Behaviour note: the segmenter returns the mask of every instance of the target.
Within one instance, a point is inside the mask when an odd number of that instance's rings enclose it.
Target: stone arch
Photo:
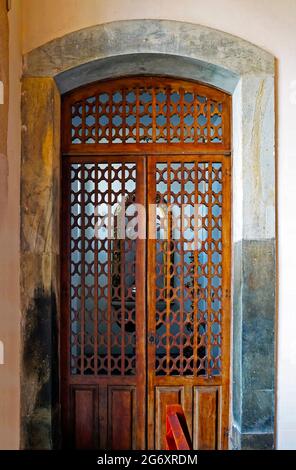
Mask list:
[[[60,123],[60,102],[62,93],[99,79],[134,74],[160,74],[201,81],[232,93],[233,97],[233,316],[232,413],[231,446],[237,448],[272,448],[274,440],[274,368],[275,284],[275,175],[274,98],[274,59],[269,53],[237,37],[199,25],[167,20],[130,20],[98,25],[68,34],[29,52],[24,58],[22,111],[21,238],[22,344],[22,389],[21,406],[22,448],[51,448],[59,446],[59,396],[58,373],[59,275]]]

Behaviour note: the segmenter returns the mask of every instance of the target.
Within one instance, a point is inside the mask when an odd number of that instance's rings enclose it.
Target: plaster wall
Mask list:
[[[0,105],[0,340],[3,344],[3,360],[4,364],[0,364],[0,449],[18,449],[20,433],[20,369],[19,365],[20,345],[20,285],[19,281],[20,241],[19,233],[20,229],[20,208],[19,204],[20,196],[20,143],[21,139],[20,108],[21,85],[20,81],[21,73],[21,39],[20,4],[18,0],[14,2],[14,7],[7,15],[6,0],[0,0],[0,79],[3,83],[4,103]]]
[[[24,0],[23,25],[23,51],[26,52],[54,38],[84,27],[116,20],[140,18],[160,18],[199,23],[231,33],[254,43],[275,55],[277,59],[278,85],[278,195],[279,259],[278,366],[277,442],[279,448],[296,448],[296,348],[295,331],[296,327],[295,304],[295,282],[296,254],[294,246],[296,236],[295,201],[296,156],[294,143],[296,99],[296,32],[295,28],[296,14],[296,0],[210,0],[206,2],[199,0],[185,0],[181,2],[166,0],[149,0],[151,1],[125,0],[123,9],[121,0],[89,0],[82,2],[75,0],[58,1],[54,0]]]

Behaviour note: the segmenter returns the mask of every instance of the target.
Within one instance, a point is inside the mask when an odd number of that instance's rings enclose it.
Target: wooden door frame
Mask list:
[[[149,86],[163,86],[167,84],[178,87],[187,86],[197,87],[198,91],[209,99],[223,101],[223,143],[218,145],[214,144],[154,144],[116,144],[104,145],[100,144],[94,145],[83,144],[75,145],[69,143],[71,117],[70,112],[73,100],[79,101],[95,94],[99,86],[107,91],[117,89],[121,82],[132,87],[139,83],[139,77],[126,77],[122,79],[108,80],[104,82],[99,82],[67,94],[63,99],[62,127],[63,131],[62,150],[62,160],[75,163],[100,161],[104,159],[115,162],[120,159],[127,160],[139,159],[140,155],[145,155],[144,159],[146,167],[145,179],[147,174],[149,162],[159,157],[165,157],[173,160],[178,159],[184,160],[192,158],[201,161],[225,160],[227,168],[231,165],[231,96],[214,88],[196,82],[160,77],[141,77],[140,82],[144,81]],[[222,420],[220,416],[222,433],[218,439],[218,448],[228,448],[229,412],[229,391],[222,396],[223,403],[222,410],[226,409],[227,419],[224,411]],[[227,356],[227,374],[225,378],[229,386],[230,362],[230,343],[229,339],[230,325],[226,328],[223,324],[228,345]],[[65,361],[67,352],[62,344],[62,361],[61,365],[62,377],[69,376],[69,364]],[[151,417],[148,418],[148,427],[144,433],[149,447],[154,448],[154,437],[152,442],[150,437]],[[68,261],[65,257],[66,247],[61,245],[62,259],[62,272],[64,272]],[[68,402],[68,392],[67,385],[63,378],[62,383],[62,397]],[[145,351],[142,351],[144,359],[146,357],[147,343],[147,336],[145,332],[144,337]],[[61,214],[61,222],[65,221],[67,216],[63,206]],[[152,373],[146,361],[145,377]],[[193,380],[195,385],[204,384],[204,380]],[[148,317],[146,313],[145,326],[141,325],[143,332],[147,325]],[[149,190],[147,186],[146,200],[146,207],[149,199]],[[63,418],[63,428],[67,429],[67,419]],[[228,276],[227,283],[229,292],[228,299],[230,299],[230,285]],[[66,308],[63,307],[62,322],[66,315]],[[218,380],[211,379],[209,384],[216,385]],[[67,195],[63,193],[62,202],[67,201]],[[61,323],[62,328],[67,332],[68,326]],[[62,342],[67,345],[67,339],[65,335]],[[230,314],[229,305],[228,306],[228,319]],[[62,284],[62,292],[66,286]],[[148,311],[148,306],[146,301],[146,312]],[[226,346],[223,341],[223,351]],[[230,177],[230,168],[227,175]],[[228,302],[225,296],[224,303]],[[231,232],[228,239],[231,240]],[[231,215],[229,210],[229,220]],[[230,277],[230,268],[228,272]],[[146,391],[148,386],[147,380]],[[147,260],[150,256],[149,252]]]

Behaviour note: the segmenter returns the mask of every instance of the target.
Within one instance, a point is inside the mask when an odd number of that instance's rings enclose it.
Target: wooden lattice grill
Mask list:
[[[136,362],[136,295],[135,268],[136,240],[122,239],[115,233],[109,238],[110,233],[104,224],[98,224],[97,217],[107,213],[107,203],[114,217],[120,208],[120,202],[124,196],[126,200],[135,201],[136,181],[136,163],[76,163],[71,165],[71,200],[70,204],[71,220],[70,251],[71,277],[71,319],[70,323],[71,335],[71,374],[78,375],[131,375],[135,374]],[[127,215],[127,223],[133,215]]]
[[[165,410],[172,402],[183,406],[192,436],[193,447],[197,449],[227,448],[230,370],[231,254],[231,96],[221,90],[195,82],[163,77],[147,77],[139,76],[102,81],[66,93],[62,98],[62,184],[61,252],[62,264],[61,287],[61,384],[63,429],[70,446],[81,448],[120,449],[164,449]],[[133,206],[136,211],[143,207],[145,226],[140,237],[130,237],[135,227]],[[98,223],[108,204],[112,215],[111,232]],[[127,207],[123,218],[122,198]]]
[[[196,162],[156,163],[156,201],[161,207],[164,223],[157,224],[156,259],[156,309],[155,330],[156,334],[155,363],[156,375],[178,375],[218,376],[221,372],[222,292],[222,199],[223,195],[222,178],[222,163],[202,163]],[[162,232],[167,233],[164,238]],[[168,204],[172,206],[167,210]]]
[[[207,88],[198,84],[167,79],[149,78],[142,77],[141,79],[117,80],[110,82],[102,82],[94,86],[86,93],[72,99],[70,94],[65,101],[65,106],[68,113],[71,125],[64,137],[65,147],[83,144],[90,146],[100,144],[213,144],[217,147],[226,144],[228,137],[229,111],[225,94],[217,90]]]

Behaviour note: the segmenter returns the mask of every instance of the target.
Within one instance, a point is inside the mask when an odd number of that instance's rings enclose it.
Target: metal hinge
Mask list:
[[[231,293],[229,289],[226,289],[225,292],[225,297],[226,299],[230,299],[231,297]]]

